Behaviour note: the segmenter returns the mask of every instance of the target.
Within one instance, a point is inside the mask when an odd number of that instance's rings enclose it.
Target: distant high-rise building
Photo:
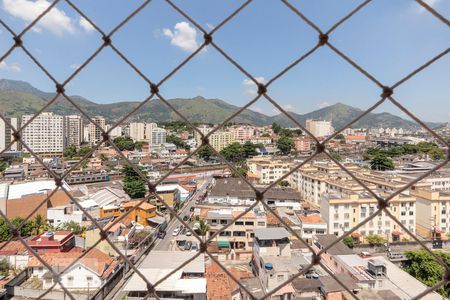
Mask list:
[[[72,145],[78,148],[79,148],[83,141],[83,122],[81,116],[77,115],[70,115],[64,117],[65,125],[65,138],[66,140],[65,145],[67,146]]]
[[[145,123],[138,123],[134,122],[129,124],[129,136],[135,141],[144,141],[145,139]]]
[[[43,112],[30,122],[22,131],[22,140],[34,153],[48,155],[61,155],[64,150],[64,117],[50,112]],[[33,115],[22,115],[22,124],[26,123],[33,118]],[[23,151],[28,152],[28,150],[24,147]]]
[[[152,131],[152,140],[151,138],[152,144],[150,145],[154,146],[158,146],[166,143],[166,139],[167,133],[165,129],[161,128],[154,128]]]
[[[122,136],[123,132],[122,127],[120,126],[116,126],[110,131],[109,135],[111,139],[114,139],[118,137]],[[106,125],[107,130],[111,130],[109,129],[113,126],[111,125]]]
[[[153,129],[157,128],[158,127],[156,123],[146,123],[145,126],[145,140],[148,141],[149,145],[153,144],[152,143],[152,135]]]
[[[20,128],[20,119],[18,118],[10,118],[10,123],[13,128],[17,130],[18,129]],[[22,148],[21,144],[17,142],[16,142],[11,145],[10,150],[17,151],[17,150],[21,150]],[[12,137],[13,133],[14,133],[12,129],[10,130],[11,136],[11,140],[15,139]]]
[[[308,119],[310,120],[306,120],[306,129],[310,132],[315,136],[318,137],[323,137],[331,135],[334,131],[334,129],[332,126],[331,121],[320,120],[316,120]]]
[[[7,122],[4,121],[4,120],[0,118],[0,151],[2,151],[9,146],[9,147],[6,151],[13,150],[19,150],[19,146],[17,142],[13,143],[10,147],[9,145],[12,140],[14,139],[13,137],[13,133],[14,133],[11,127],[11,126],[16,129],[18,129],[19,125],[19,120],[16,118],[5,118]],[[10,123],[10,125],[6,123]]]
[[[103,138],[102,137],[102,133],[100,129],[98,127],[103,128],[101,129],[106,130],[106,123],[105,119],[101,116],[96,116],[91,120],[96,124],[90,123],[89,126],[89,144],[91,145],[95,145],[99,143]]]

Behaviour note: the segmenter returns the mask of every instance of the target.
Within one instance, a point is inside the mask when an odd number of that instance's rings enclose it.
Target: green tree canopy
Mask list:
[[[444,271],[444,267],[436,261],[437,260],[426,251],[422,249],[417,251],[406,251],[405,254],[408,260],[404,263],[404,267],[405,271],[420,281],[429,286],[433,286],[442,280],[442,278]],[[437,290],[438,293],[447,298],[450,298],[450,284],[447,284]],[[450,266],[450,254],[438,251],[434,253],[443,260],[446,264]]]
[[[278,134],[281,130],[282,128],[278,123],[274,122],[272,125],[272,131],[276,134]]]
[[[210,157],[214,155],[214,153],[211,148],[205,145],[206,146],[202,146],[200,150],[197,153],[198,156],[206,161],[210,159]]]
[[[282,138],[281,136],[277,142],[277,147],[281,152],[282,154],[286,155],[290,153],[294,147],[294,143],[292,139],[288,137],[284,136]]]
[[[168,135],[166,139],[167,143],[172,143],[176,145],[178,149],[179,148],[180,148],[188,150],[190,149],[190,146],[179,137],[174,135]]]
[[[127,136],[121,136],[114,139],[113,142],[118,148],[120,151],[124,151],[128,150],[129,151],[133,151],[135,148],[135,144],[131,137]]]
[[[366,241],[371,245],[378,246],[380,246],[386,243],[386,239],[381,236],[377,235],[370,235],[366,237]]]
[[[126,193],[133,199],[139,198],[143,198],[145,196],[146,192],[146,185],[144,179],[140,177],[140,176],[131,166],[127,165],[126,165],[122,167],[122,172],[124,175],[123,184],[123,188]]]
[[[393,170],[395,166],[391,158],[383,154],[378,154],[374,156],[370,162],[371,169],[374,170],[379,170],[383,171],[388,170]]]
[[[67,146],[64,150],[64,156],[70,158],[71,158],[75,156],[76,156],[77,152],[77,150],[75,146],[74,145],[71,145]]]

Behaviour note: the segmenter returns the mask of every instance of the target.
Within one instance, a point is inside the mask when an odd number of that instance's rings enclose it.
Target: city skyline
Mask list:
[[[329,41],[386,85],[393,84],[439,53],[447,47],[448,29],[413,1],[376,1],[335,31]],[[256,2],[251,4],[231,22],[214,35],[215,41],[258,80],[267,81],[311,48],[317,43],[317,34],[283,4],[269,3],[270,10],[262,10],[263,5]],[[322,48],[269,87],[269,93],[285,109],[299,113],[304,113],[331,104],[340,102],[366,109],[379,99],[380,89],[329,49]],[[201,44],[203,35],[181,16],[172,11],[165,3],[154,1],[142,10],[133,21],[121,28],[113,37],[114,44],[153,81],[157,82]],[[52,16],[47,16],[25,35],[24,42],[30,50],[57,79],[63,81],[100,46],[101,37],[68,6],[61,2],[53,14],[65,20],[58,29],[52,28]],[[167,98],[203,96],[207,98],[222,98],[236,105],[250,101],[257,91],[248,78],[225,60],[215,49],[208,47],[187,64],[185,68],[160,87],[161,94]],[[99,104],[121,101],[141,101],[148,96],[148,85],[110,49],[106,49],[65,88],[69,94],[81,94]],[[421,119],[443,122],[449,121],[449,113],[437,108],[448,103],[449,86],[444,82],[450,63],[449,57],[443,57],[396,90],[394,96]],[[21,51],[16,50],[0,66],[0,77],[26,80],[42,90],[53,90],[53,85]],[[347,2],[343,5],[328,4],[320,15],[316,11],[324,5],[298,1],[293,3],[324,30],[358,5],[359,1]],[[106,32],[133,10],[130,6],[114,2],[110,5],[111,15],[106,18],[97,12],[105,5],[105,0],[92,5],[79,4],[80,9]],[[2,1],[0,16],[14,30],[19,31],[32,18],[35,6],[26,1]],[[217,10],[212,10],[205,14],[201,8],[207,3],[200,1],[189,7],[189,12],[206,30],[210,30],[238,6],[217,2]],[[261,99],[250,108],[256,111],[274,115],[274,107]],[[11,44],[11,35],[1,28],[0,51],[4,53]],[[430,1],[430,5],[445,15],[450,3],[445,1]],[[380,106],[380,111],[400,111],[389,104]],[[104,80],[93,84],[89,78],[93,76]],[[277,19],[274,24],[265,24],[264,20]],[[255,35],[261,31],[266,32],[263,37]],[[162,12],[169,12],[162,20]],[[139,47],[133,42],[140,39]]]

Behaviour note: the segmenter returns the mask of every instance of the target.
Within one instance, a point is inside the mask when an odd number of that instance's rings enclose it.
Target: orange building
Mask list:
[[[156,206],[153,205],[147,202],[143,202],[137,207],[128,214],[128,218],[144,226],[150,225],[148,219],[156,217]],[[132,200],[134,201],[123,202],[120,206],[110,205],[105,206],[100,209],[100,218],[107,217],[118,217],[127,212],[137,205],[141,200]]]

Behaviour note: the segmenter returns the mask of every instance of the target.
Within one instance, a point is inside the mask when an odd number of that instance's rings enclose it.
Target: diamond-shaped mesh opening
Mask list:
[[[423,190],[421,184],[443,168],[448,163],[448,142],[444,141],[445,127],[437,132],[407,109],[406,99],[397,99],[395,90],[449,53],[444,42],[449,23],[439,6],[435,8],[422,1],[411,3],[421,16],[435,21],[432,28],[411,27],[422,32],[438,32],[427,36],[438,43],[421,43],[418,48],[440,48],[432,53],[427,51],[413,52],[403,59],[412,58],[418,69],[397,74],[392,71],[388,77],[391,87],[384,82],[388,66],[358,55],[344,40],[353,29],[376,38],[362,26],[352,26],[352,18],[363,18],[380,11],[389,16],[409,7],[403,6],[370,7],[367,1],[351,7],[344,13],[334,12],[339,20],[324,32],[321,17],[311,19],[300,4],[283,1],[271,13],[275,15],[289,14],[289,18],[298,18],[299,27],[288,26],[291,31],[302,27],[302,34],[307,33],[311,46],[296,52],[280,66],[247,71],[244,67],[253,57],[241,57],[241,52],[233,52],[227,40],[220,40],[220,32],[246,21],[247,16],[265,8],[261,3],[244,2],[232,12],[228,11],[212,24],[198,23],[196,12],[177,7],[178,3],[169,0],[157,4],[186,19],[198,36],[197,47],[208,46],[208,50],[195,49],[171,71],[156,71],[156,78],[163,78],[156,84],[146,77],[155,74],[151,69],[145,72],[140,71],[141,63],[130,60],[124,47],[124,52],[115,47],[115,35],[138,15],[148,13],[153,8],[145,1],[109,24],[99,23],[113,31],[106,33],[86,15],[94,5],[83,7],[80,2],[62,1],[44,2],[30,16],[13,9],[17,2],[5,1],[1,21],[4,30],[13,35],[15,47],[2,49],[1,69],[19,70],[13,58],[17,51],[31,59],[37,71],[46,74],[59,97],[49,101],[50,94],[38,95],[48,101],[38,105],[28,123],[18,125],[8,114],[1,115],[10,140],[1,150],[3,161],[10,165],[14,159],[35,160],[36,167],[46,176],[53,187],[42,189],[35,207],[27,212],[17,207],[23,219],[10,219],[11,209],[1,206],[4,232],[2,249],[20,248],[37,264],[31,268],[44,282],[31,282],[31,288],[40,290],[38,298],[68,296],[72,298],[86,297],[103,298],[109,293],[135,297],[160,298],[178,296],[167,292],[174,280],[196,280],[204,295],[211,298],[240,294],[252,299],[264,299],[280,295],[291,296],[302,291],[300,279],[320,280],[322,297],[327,290],[324,286],[339,286],[339,293],[349,293],[348,297],[359,298],[354,282],[346,280],[335,266],[352,263],[339,256],[350,251],[349,247],[383,246],[389,250],[397,241],[423,246],[428,256],[425,263],[405,253],[411,263],[403,268],[430,287],[407,295],[416,299],[436,290],[448,297],[448,257],[429,251],[443,245],[442,236],[446,229],[446,193]],[[389,101],[423,128],[427,134],[440,142],[444,156],[441,163],[390,194],[375,193],[372,186],[352,173],[352,167],[341,162],[340,139],[337,132],[320,141],[315,135],[309,137],[313,143],[292,155],[300,162],[289,167],[289,171],[267,183],[252,179],[236,161],[235,157],[211,142],[212,134],[231,126],[222,123],[246,115],[244,109],[258,104],[257,99],[263,98],[279,110],[281,118],[287,118],[309,136],[308,126],[295,119],[281,102],[284,95],[271,94],[271,85],[316,52],[319,47],[327,47],[368,79],[381,94],[381,99],[370,108],[342,125],[345,130],[363,118],[380,104]],[[149,167],[152,161],[145,162],[141,144],[133,157],[127,155],[121,150],[120,129],[129,134],[134,125],[128,124],[140,109],[150,109],[152,101],[141,102],[131,111],[118,113],[111,127],[107,127],[105,120],[88,110],[81,99],[65,93],[83,72],[91,76],[88,66],[96,60],[107,46],[142,79],[150,92],[183,121],[188,137],[191,133],[199,151],[171,165],[163,176],[156,176]],[[167,99],[159,90],[194,58],[211,51],[221,56],[247,79],[254,95],[253,100],[244,98],[244,108],[235,110],[222,120],[215,120],[215,126],[204,132]],[[71,159],[62,168],[56,168],[44,158],[47,153],[41,151],[25,131],[39,121],[39,114],[61,107],[60,102],[70,103],[79,115],[88,122],[89,148],[82,144],[57,151]],[[37,30],[49,35],[71,26],[51,27],[51,19],[58,15],[62,25],[67,16],[78,18],[82,29],[100,34],[100,47],[80,59],[80,65],[65,81],[56,74],[50,63],[41,62],[38,49],[34,49],[43,39],[34,40]],[[251,192],[253,196],[245,196],[245,202],[211,234],[213,223],[220,219],[211,214],[202,215],[202,208],[209,208],[214,197],[214,184],[226,186],[225,180],[242,184],[249,188],[243,189],[237,183],[228,191],[236,193]],[[192,190],[187,186],[169,194],[166,180],[191,159],[211,163],[211,157],[223,166],[219,175],[232,178],[210,178],[219,174],[197,175]],[[61,232],[59,226],[68,227],[67,235],[79,235],[89,242],[84,251],[70,259],[69,253],[60,261],[49,261],[39,247],[53,241]],[[58,209],[51,199],[60,195],[72,211],[71,215],[82,216],[80,221],[68,224],[47,224],[51,213],[44,218],[35,214],[43,207]],[[252,257],[267,258],[252,281],[231,270],[236,268],[251,276],[247,266],[228,266],[224,258],[247,254],[253,268],[258,266]],[[350,193],[333,199],[333,193],[322,194],[319,188],[311,185],[325,182],[317,171],[328,173],[336,187],[345,179],[351,182]],[[86,278],[87,286],[80,286],[69,273],[77,265],[86,267],[98,268],[102,281]],[[279,274],[280,269],[299,268],[298,262],[286,265],[274,261],[292,247],[306,262],[300,270]],[[230,277],[233,291],[218,295],[208,288],[208,280],[217,280],[220,273]],[[333,201],[332,214],[342,206],[344,220],[330,224],[331,213],[322,210]],[[425,264],[436,271],[432,280],[425,281],[423,271],[416,268]],[[93,178],[89,171],[107,165],[111,172]],[[14,157],[13,149],[22,145],[27,157]],[[365,262],[383,270],[377,259],[361,257]],[[107,181],[109,194],[115,195],[105,202],[101,194]],[[229,195],[219,195],[225,206],[235,205]],[[27,283],[31,276],[28,268],[18,275]],[[269,44],[291,50],[296,48],[280,42]],[[164,128],[179,135],[173,124],[164,124]],[[8,191],[17,190],[19,184],[6,183]],[[249,23],[235,32],[252,32]],[[29,196],[25,190],[18,190],[22,201]],[[262,134],[273,132],[274,126],[261,129]],[[9,20],[8,14],[17,15],[23,21]],[[173,38],[176,33],[173,29],[164,35]],[[39,2],[22,1],[23,5],[34,5]],[[80,125],[77,118],[72,118],[73,127]],[[279,254],[270,261],[269,251]],[[370,53],[379,60],[383,53]],[[316,234],[310,232],[311,223],[315,225]],[[184,283],[182,290],[189,290],[192,286]],[[250,229],[233,230],[241,225]],[[269,25],[272,30],[283,23]],[[99,35],[95,33],[90,38],[96,41]],[[273,275],[274,282],[263,280]],[[89,188],[78,185],[88,181]],[[363,216],[364,204],[369,214]],[[383,35],[382,45],[389,44]],[[258,292],[252,284],[261,285]],[[400,32],[403,39],[410,36]],[[288,195],[279,202],[281,194]],[[154,266],[162,264],[155,273]],[[379,275],[375,272],[375,286]],[[24,237],[32,232],[35,237]],[[120,38],[121,43],[131,43]],[[174,254],[168,258],[167,251]]]

